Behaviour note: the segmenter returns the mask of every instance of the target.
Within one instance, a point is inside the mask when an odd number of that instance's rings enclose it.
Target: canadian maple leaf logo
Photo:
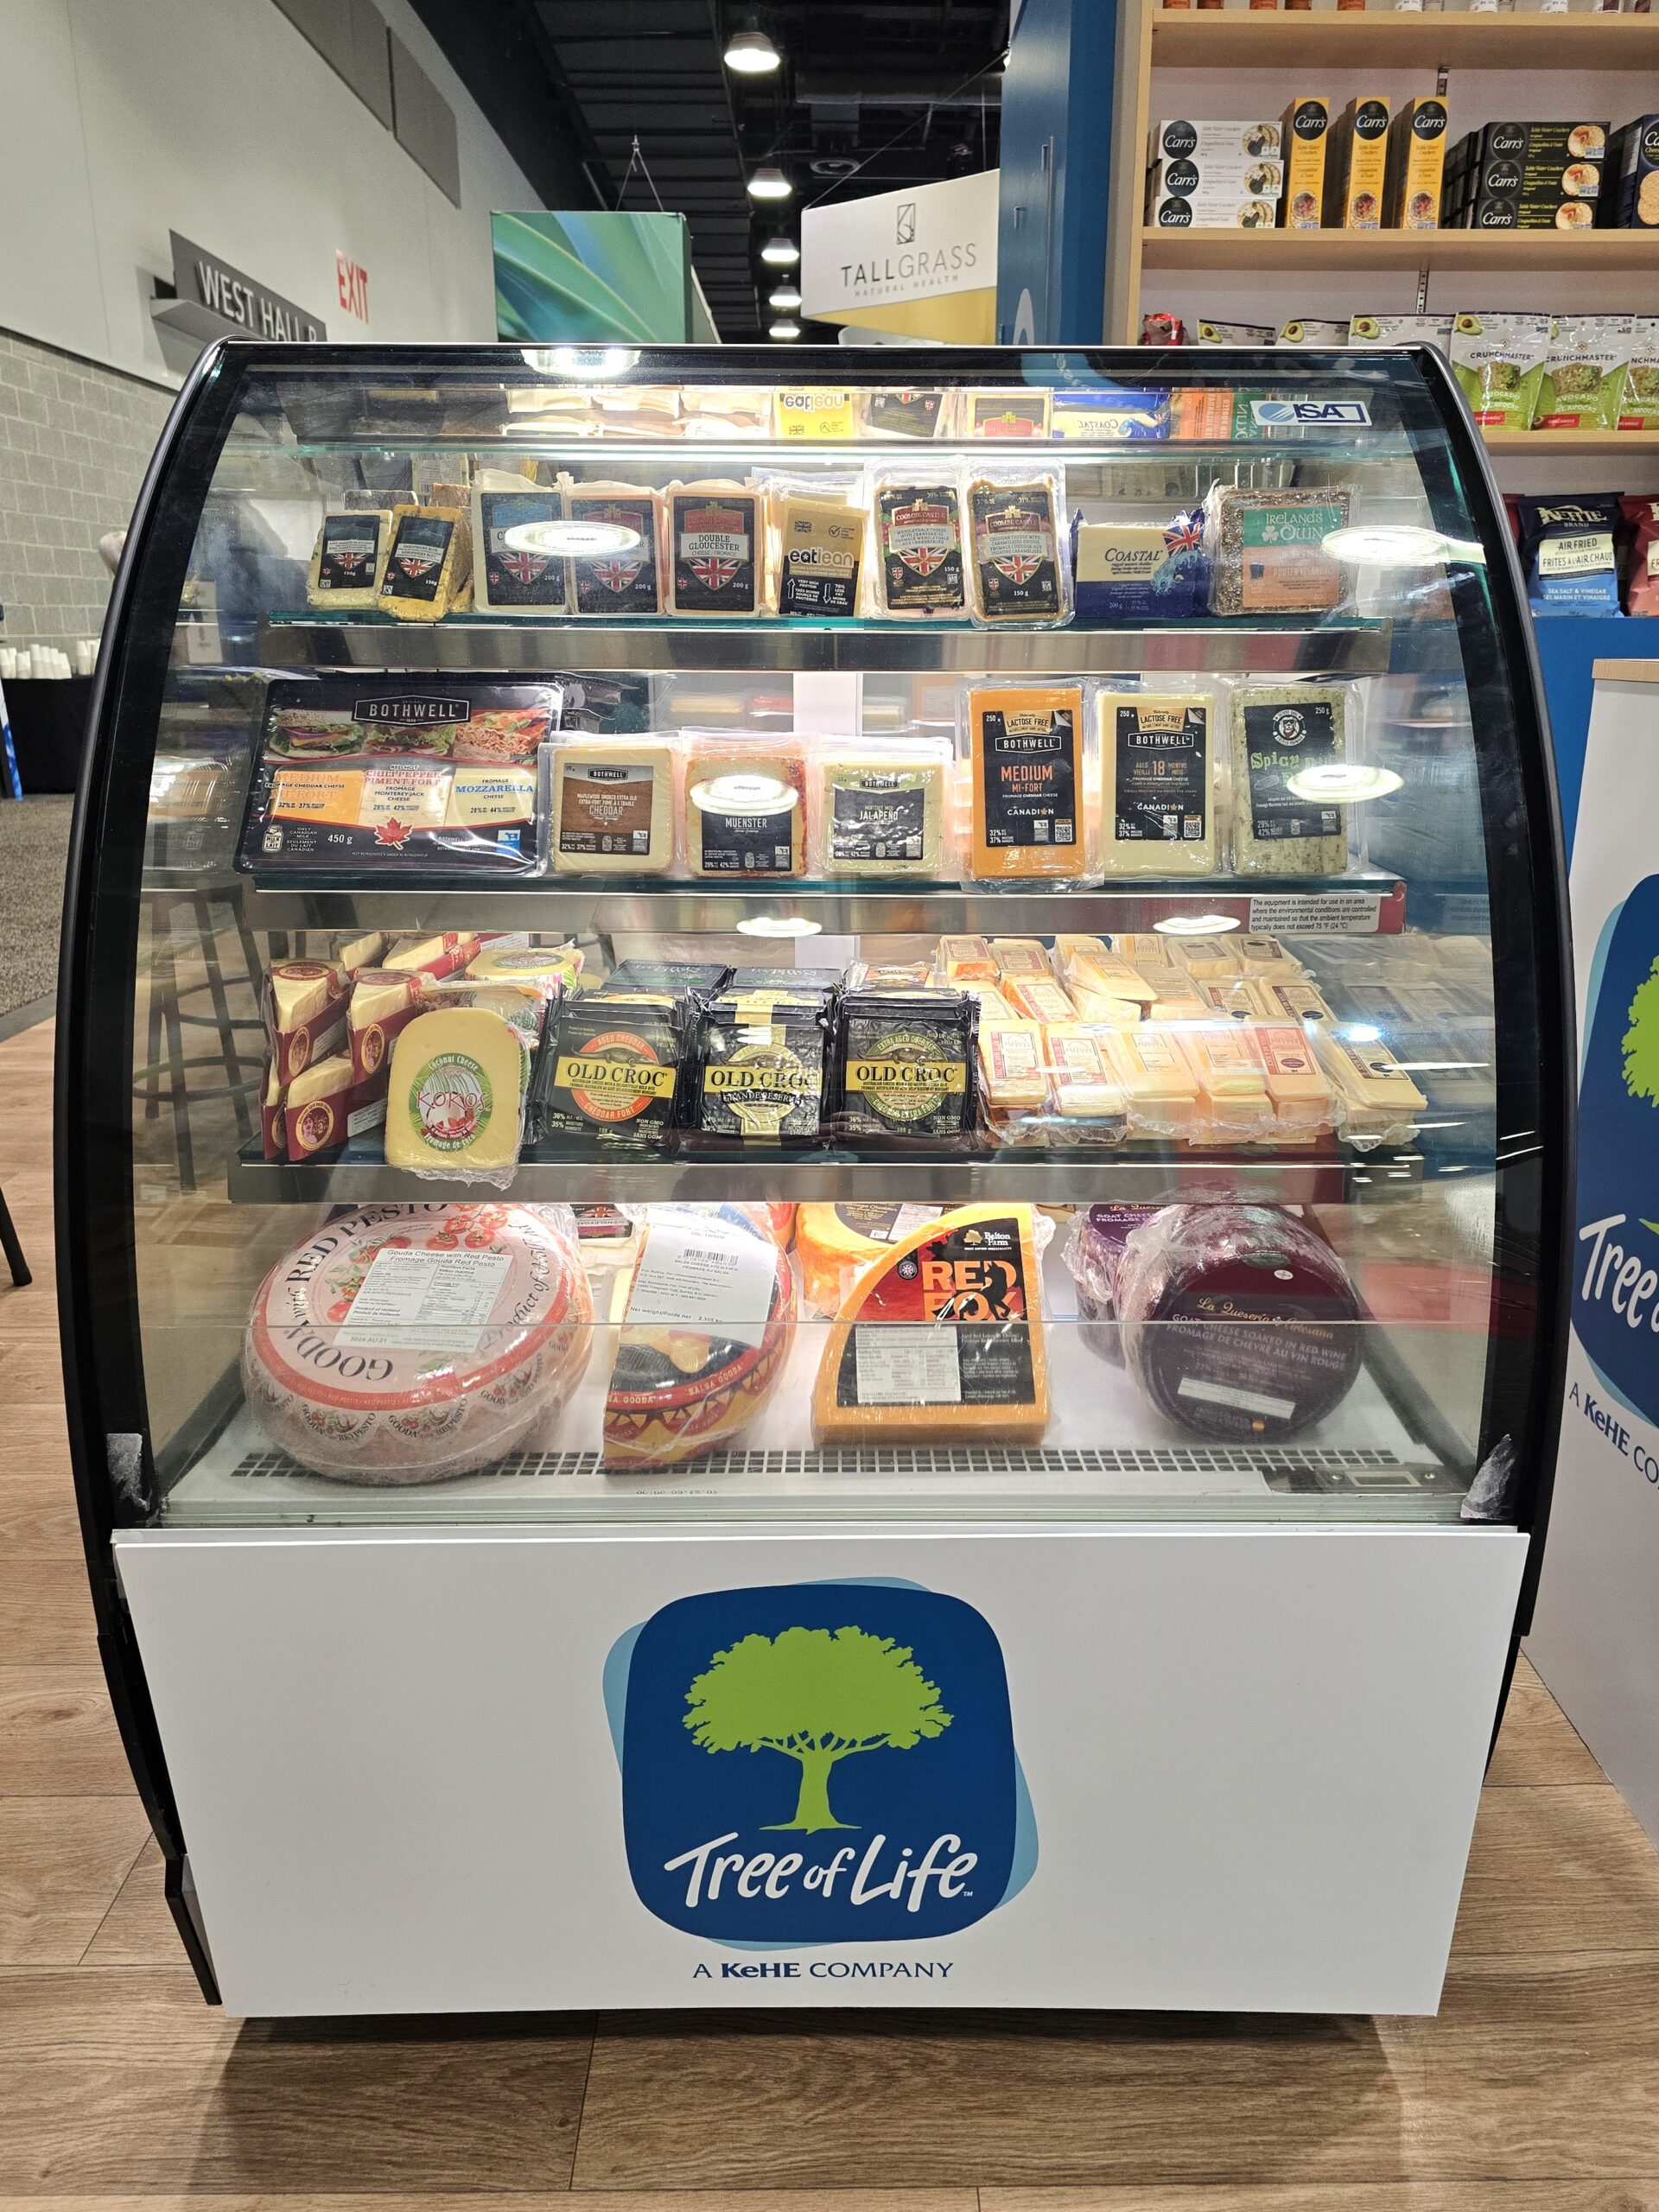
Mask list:
[[[402,823],[394,817],[388,819],[386,823],[377,829],[376,836],[378,844],[401,848],[411,833],[413,824]]]

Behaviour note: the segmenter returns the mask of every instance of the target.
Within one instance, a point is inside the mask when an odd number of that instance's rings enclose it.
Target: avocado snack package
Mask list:
[[[1530,428],[1609,430],[1617,428],[1633,346],[1633,318],[1629,313],[1557,316],[1552,320],[1549,342],[1534,402]]]
[[[1552,318],[1547,314],[1500,314],[1462,312],[1455,316],[1451,340],[1451,359],[1455,377],[1480,427],[1527,429],[1532,424],[1536,397],[1549,348]]]

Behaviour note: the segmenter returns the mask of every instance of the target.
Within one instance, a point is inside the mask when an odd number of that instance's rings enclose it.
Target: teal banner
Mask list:
[[[686,342],[693,337],[690,238],[684,218],[676,213],[569,211],[492,214],[498,335],[503,340],[535,344],[589,340]]]

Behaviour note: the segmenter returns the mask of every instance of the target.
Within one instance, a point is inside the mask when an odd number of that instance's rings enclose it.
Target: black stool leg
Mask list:
[[[21,1288],[31,1284],[32,1275],[25,1260],[22,1247],[4,1199],[3,1191],[0,1191],[0,1249],[8,1265],[14,1287]]]
[[[219,961],[210,898],[198,897],[193,900],[198,938],[200,958],[205,972],[221,1042],[221,1054],[240,1138],[245,1142],[251,1135],[251,1127],[245,1095],[242,1087],[239,1057]]]

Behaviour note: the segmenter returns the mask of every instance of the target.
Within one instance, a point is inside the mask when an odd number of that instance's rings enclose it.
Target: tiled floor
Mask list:
[[[1536,1677],[1523,1667],[1488,1783],[1442,2012],[1433,2021],[1098,2015],[670,2016],[245,2024],[202,2006],[161,1902],[159,1861],[130,1789],[92,1643],[57,1387],[48,1191],[49,1028],[0,1043],[0,1171],[38,1278],[32,1290],[0,1293],[0,2209],[255,2211],[260,2202],[365,2212],[394,2196],[432,2212],[504,2212],[540,2195],[631,2212],[1659,2212],[1659,1860]]]

